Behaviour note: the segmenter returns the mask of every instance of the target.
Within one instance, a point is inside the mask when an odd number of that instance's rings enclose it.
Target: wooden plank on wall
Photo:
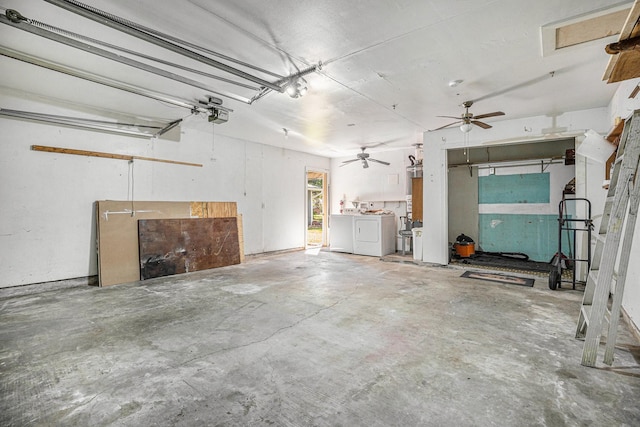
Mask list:
[[[191,206],[193,202],[101,201],[96,201],[99,286],[106,286],[137,281],[140,280],[138,230],[138,219],[147,219],[192,218]],[[235,202],[205,202],[213,205],[207,207],[207,212],[216,212],[237,211]],[[219,203],[223,205],[218,207]]]
[[[51,152],[51,153],[75,155],[93,157],[106,158],[120,160],[125,160],[129,161],[134,160],[141,160],[166,163],[180,165],[200,167],[204,166],[201,164],[164,159],[146,157],[131,155],[125,155],[114,153],[110,153],[82,150],[67,148],[36,145],[32,145],[31,148],[34,151]]]
[[[236,217],[221,218],[148,219],[138,221],[140,275],[142,280],[157,277],[216,268],[241,263],[239,245],[237,221]]]

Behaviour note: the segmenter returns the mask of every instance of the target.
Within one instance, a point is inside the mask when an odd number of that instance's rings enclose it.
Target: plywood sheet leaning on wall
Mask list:
[[[214,217],[237,217],[240,257],[244,259],[241,216],[237,215],[237,204],[233,202],[171,202],[155,201],[151,202],[143,201],[96,201],[99,286],[106,286],[137,281],[140,279],[138,231],[138,219],[156,219]]]
[[[190,202],[190,213],[191,217],[204,218],[214,218],[233,217],[237,216],[237,207],[235,202],[231,203],[227,202]]]
[[[138,220],[140,274],[142,281],[151,278],[221,267],[240,263],[240,257],[237,222],[235,217],[220,218],[159,219]]]
[[[243,228],[242,215],[237,214],[237,206],[235,202],[190,202],[191,218],[213,218],[236,217],[237,219],[238,234],[240,253],[240,262],[244,262],[244,249]]]

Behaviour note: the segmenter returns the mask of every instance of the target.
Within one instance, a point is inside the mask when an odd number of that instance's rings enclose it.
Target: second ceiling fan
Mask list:
[[[368,161],[371,161],[385,165],[390,165],[390,163],[372,158],[370,157],[369,153],[366,153],[365,151],[367,147],[361,147],[361,152],[356,154],[356,158],[351,160],[343,161],[341,167],[353,162],[361,161],[364,169],[369,167]]]
[[[474,115],[469,112],[469,108],[473,105],[473,101],[466,101],[462,104],[466,111],[459,117],[451,116],[436,116],[440,117],[458,119],[457,121],[429,131],[434,131],[444,129],[458,124],[463,132],[469,132],[474,124],[484,129],[488,129],[493,126],[478,120],[487,118],[506,115],[501,111],[492,112],[478,115]]]

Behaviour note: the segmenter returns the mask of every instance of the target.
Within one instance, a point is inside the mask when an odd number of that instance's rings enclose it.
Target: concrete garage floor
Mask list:
[[[538,279],[533,288],[461,278],[462,269],[413,265],[323,251],[316,255],[298,252],[251,257],[243,265],[107,288],[79,286],[48,290],[29,287],[0,290],[0,426],[201,425],[224,426],[509,426],[640,425],[640,375],[638,346],[623,326],[613,368],[587,368],[580,365],[582,343],[572,338],[582,293],[569,290],[549,291],[545,279]]]

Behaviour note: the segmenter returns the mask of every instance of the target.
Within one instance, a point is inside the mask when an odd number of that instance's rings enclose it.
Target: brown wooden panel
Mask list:
[[[237,213],[237,202],[191,202],[190,205],[191,217],[202,218],[236,217],[237,217],[238,230],[238,234],[240,245],[240,252],[241,262],[244,262],[244,246],[242,222],[242,216]]]
[[[423,221],[423,177],[417,178],[412,178],[412,221]]]
[[[191,217],[206,218],[233,217],[237,217],[237,204],[234,202],[190,202]]]
[[[640,52],[634,50],[621,52],[615,55],[611,55],[603,79],[610,83],[622,81],[640,76]],[[635,37],[640,36],[640,1],[636,0],[630,10],[626,21],[621,31],[618,41],[624,41]]]
[[[98,242],[99,282],[100,286],[107,286],[116,284],[132,282],[140,280],[139,267],[138,236],[138,227],[137,223],[139,219],[162,218],[188,218],[190,214],[189,209],[189,203],[181,202],[141,202],[121,201],[97,201],[96,205],[98,226],[97,227]]]
[[[204,207],[202,213],[213,214],[237,211],[236,202],[181,202],[151,201],[96,201],[99,286],[107,286],[140,280],[139,250],[138,235],[138,219],[149,219],[189,218],[197,216],[191,210],[194,204]],[[218,215],[221,216],[236,216],[232,215]]]
[[[608,81],[608,83],[613,83],[635,78],[640,77],[640,52],[634,51],[629,51],[627,52],[622,52],[618,54],[619,57]]]
[[[223,218],[162,219],[138,220],[140,275],[142,280],[157,277],[215,268],[241,263],[240,255],[237,222],[236,217]]]
[[[242,215],[239,215],[235,218],[237,218],[238,234],[239,245],[240,255],[240,259],[241,263],[244,263],[245,259],[244,248],[243,227],[243,219]]]

